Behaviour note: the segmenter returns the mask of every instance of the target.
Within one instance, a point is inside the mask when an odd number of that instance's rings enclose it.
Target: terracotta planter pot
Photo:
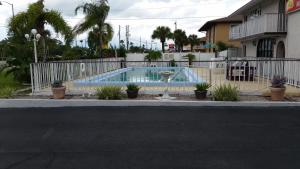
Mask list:
[[[65,97],[65,95],[66,87],[62,87],[58,88],[52,88],[53,96],[54,99],[64,99]]]
[[[274,101],[282,101],[284,100],[286,88],[276,88],[270,87],[271,93],[271,100]]]
[[[207,95],[207,92],[209,91],[199,91],[195,90],[195,95],[197,99],[201,100],[206,99]]]
[[[128,91],[127,89],[127,94],[128,98],[133,99],[137,98],[138,96],[139,91]]]

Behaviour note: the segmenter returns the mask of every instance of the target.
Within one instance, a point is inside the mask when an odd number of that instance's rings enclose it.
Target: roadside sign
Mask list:
[[[287,12],[289,13],[294,12],[300,10],[300,0],[288,0],[287,3]]]

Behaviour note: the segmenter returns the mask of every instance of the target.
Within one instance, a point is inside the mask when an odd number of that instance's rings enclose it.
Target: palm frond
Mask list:
[[[56,33],[62,33],[60,34],[64,35],[66,41],[71,39],[72,38],[72,34],[71,27],[69,26],[61,15],[60,12],[53,10],[49,10],[51,11],[45,12],[44,17],[45,20],[47,24],[51,25],[54,29]]]

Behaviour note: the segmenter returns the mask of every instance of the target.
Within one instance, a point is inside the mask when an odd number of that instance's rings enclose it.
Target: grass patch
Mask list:
[[[16,90],[20,88],[20,84],[14,79],[13,75],[5,75],[5,73],[4,72],[0,72],[0,98],[7,98],[11,97]]]

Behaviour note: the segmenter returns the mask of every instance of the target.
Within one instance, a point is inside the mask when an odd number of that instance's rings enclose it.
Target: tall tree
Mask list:
[[[38,0],[37,2],[29,5],[27,11],[19,13],[9,21],[9,34],[14,36],[12,38],[21,42],[24,40],[24,34],[29,33],[34,27],[40,35],[41,33],[41,41],[43,48],[43,52],[42,52],[44,62],[46,59],[46,40],[50,35],[50,31],[44,28],[46,25],[50,25],[56,33],[61,33],[65,39],[68,45],[72,40],[72,34],[71,29],[58,11],[45,9],[44,0]]]
[[[194,50],[194,46],[199,45],[199,40],[197,35],[193,34],[191,35],[189,35],[188,40],[189,43],[191,47],[191,51],[193,52]]]
[[[156,31],[155,29],[152,35],[152,39],[160,39],[162,46],[162,50],[164,54],[165,51],[165,43],[167,39],[171,39],[172,38],[172,34],[170,28],[168,27],[160,26],[156,28]]]
[[[110,7],[107,0],[100,0],[100,1],[92,3],[86,3],[77,7],[75,10],[75,14],[77,15],[79,10],[83,10],[81,11],[85,14],[85,18],[84,21],[75,26],[74,31],[75,34],[81,34],[91,29],[93,29],[93,33],[95,38],[97,38],[98,43],[98,47],[100,55],[101,58],[102,56],[102,52],[103,46],[111,40],[113,36],[113,30],[112,26],[108,23],[105,22],[109,13],[110,9]]]
[[[188,41],[187,38],[186,32],[180,29],[178,29],[174,31],[174,35],[175,45],[177,49],[177,51],[181,51],[183,50],[183,46],[188,43],[186,42]]]

